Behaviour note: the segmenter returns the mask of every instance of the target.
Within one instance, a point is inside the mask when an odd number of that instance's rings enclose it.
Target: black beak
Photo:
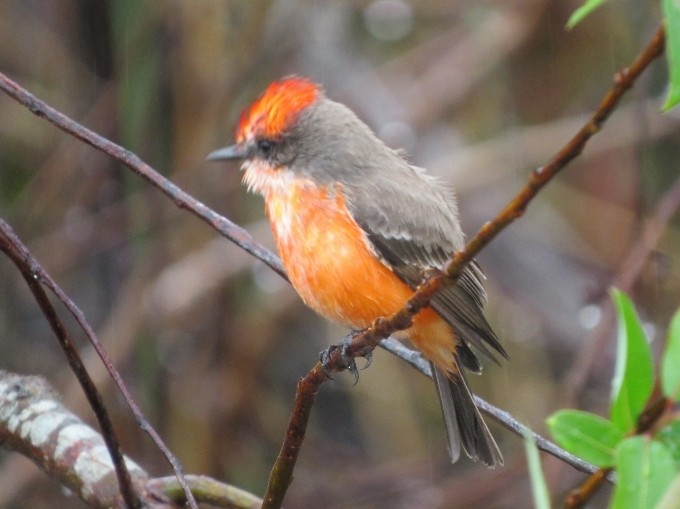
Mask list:
[[[206,160],[211,161],[234,160],[245,159],[248,155],[248,147],[244,144],[236,144],[216,150],[206,156]]]

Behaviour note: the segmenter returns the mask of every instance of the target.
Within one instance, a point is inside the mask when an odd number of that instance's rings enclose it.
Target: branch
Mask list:
[[[126,505],[119,492],[114,468],[101,435],[84,423],[61,403],[58,395],[42,377],[24,376],[0,370],[0,445],[20,453],[29,458],[50,476],[75,493],[91,507],[105,509],[123,509]],[[127,456],[124,461],[130,473],[130,477],[144,507],[150,509],[180,509],[187,500],[182,487],[174,477],[151,479],[145,471]],[[247,492],[203,476],[187,476],[187,482],[197,501],[219,507],[234,509],[253,509],[260,506],[262,500]]]
[[[480,410],[491,417],[501,425],[522,438],[528,434],[532,437],[538,448],[580,471],[591,474],[599,471],[597,467],[586,462],[566,451],[521,423],[509,413],[489,403],[478,396],[474,395],[475,403]],[[379,346],[384,349],[397,355],[427,377],[432,378],[432,375],[429,362],[417,351],[409,349],[400,342],[390,337],[382,341]]]
[[[650,255],[658,243],[665,230],[668,223],[680,207],[680,176],[662,196],[640,234],[622,262],[616,275],[609,285],[627,292],[631,290],[638,276],[642,271]],[[615,323],[615,314],[608,293],[602,299],[600,303],[603,313],[598,326],[584,343],[565,381],[565,395],[563,403],[566,407],[572,405],[585,385],[596,362],[602,359],[602,353],[610,337],[608,333]]]
[[[66,355],[69,365],[76,376],[91,406],[104,435],[104,440],[114,466],[121,493],[127,507],[137,509],[141,507],[139,499],[133,488],[131,477],[124,460],[120,445],[101,397],[95,385],[85,367],[67,330],[59,318],[40,282],[43,271],[14,233],[7,223],[0,219],[0,248],[14,263],[20,271],[59,341],[61,347]]]
[[[184,478],[181,465],[145,417],[134,400],[106,351],[82,312],[46,272],[23,244],[9,225],[0,218],[0,250],[4,251],[17,266],[21,272],[58,338],[72,368],[84,390],[100,424],[118,474],[122,492],[130,507],[138,507],[133,504],[135,496],[130,487],[129,476],[126,471],[119,445],[114,433],[105,408],[95,386],[86,370],[68,333],[56,314],[42,288],[41,283],[48,287],[66,307],[83,330],[99,356],[107,370],[117,385],[142,430],[148,433],[169,462],[185,492],[190,507],[197,509],[196,503]]]
[[[186,479],[197,501],[218,507],[230,509],[260,509],[263,500],[248,492],[236,487],[222,483],[205,476],[187,475]],[[160,497],[169,498],[180,505],[186,501],[182,488],[175,477],[164,477],[149,480],[145,486],[150,492]]]
[[[58,402],[58,397],[43,378],[35,377],[23,377],[0,370],[0,443],[29,457],[48,474],[57,478],[64,485],[93,507],[108,507],[123,508],[134,503],[136,507],[141,507],[139,498],[133,493],[134,502],[121,498],[117,479],[119,467],[111,462],[110,447],[97,432],[83,423]],[[124,463],[127,477],[128,490],[139,493],[146,474],[136,464],[121,455],[119,459]]]
[[[263,508],[272,509],[280,507],[291,480],[294,468],[305,434],[307,422],[315,396],[321,385],[326,381],[328,372],[342,371],[347,368],[344,357],[366,356],[385,338],[397,331],[410,327],[413,316],[425,307],[443,284],[454,284],[467,264],[507,226],[523,215],[530,202],[544,186],[560,172],[564,167],[581,153],[586,144],[600,129],[617,105],[624,94],[652,61],[663,53],[665,44],[665,32],[662,24],[649,43],[632,64],[615,75],[614,85],[601,101],[596,111],[569,142],[545,165],[532,172],[526,185],[520,191],[492,221],[486,223],[461,251],[454,253],[441,270],[433,274],[423,282],[401,310],[386,318],[378,318],[373,325],[357,335],[347,347],[334,349],[323,367],[320,362],[298,383],[295,403],[282,448],[270,475]]]
[[[50,106],[35,96],[0,72],[0,89],[36,115],[45,119],[58,128],[118,161],[151,184],[172,200],[179,207],[185,209],[207,223],[224,236],[255,257],[262,261],[278,274],[287,279],[286,275],[279,258],[266,248],[253,239],[247,231],[214,211],[201,202],[197,200],[157,172],[135,154],[88,129]]]

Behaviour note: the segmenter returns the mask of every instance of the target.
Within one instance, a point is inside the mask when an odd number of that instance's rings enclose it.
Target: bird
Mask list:
[[[424,170],[409,163],[402,152],[388,147],[350,108],[327,97],[324,88],[305,76],[288,76],[271,83],[253,103],[242,111],[235,132],[235,143],[209,153],[208,161],[241,160],[242,179],[249,191],[262,195],[277,249],[290,282],[306,305],[327,319],[357,331],[370,326],[377,318],[393,314],[403,307],[425,275],[441,268],[451,255],[464,247],[465,238],[459,223],[457,201],[452,191]],[[430,363],[443,414],[450,460],[456,463],[462,448],[469,457],[492,468],[504,464],[501,452],[473,399],[465,371],[481,373],[480,353],[498,363],[497,354],[510,358],[482,312],[487,296],[482,285],[484,275],[475,260],[464,269],[456,285],[443,287],[425,308],[414,316],[411,327],[398,335],[399,339],[408,339]]]

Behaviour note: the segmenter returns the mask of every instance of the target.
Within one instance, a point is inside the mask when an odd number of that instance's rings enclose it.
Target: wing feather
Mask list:
[[[380,199],[363,196],[355,201],[350,198],[350,212],[365,232],[368,240],[376,252],[398,277],[414,289],[419,285],[428,269],[440,269],[454,251],[464,246],[464,238],[456,217],[457,210],[454,198],[419,169],[407,166],[411,173],[408,179],[404,178],[399,189],[389,187],[372,191],[381,193]],[[480,372],[481,366],[470,346],[497,362],[494,352],[508,358],[507,354],[482,312],[487,297],[482,285],[483,274],[477,263],[473,261],[464,270],[456,285],[444,288],[433,298],[431,305],[458,333],[461,344],[458,351],[462,363],[473,372]],[[390,182],[391,187],[399,185],[400,179],[396,178]],[[364,184],[363,189],[372,189]]]

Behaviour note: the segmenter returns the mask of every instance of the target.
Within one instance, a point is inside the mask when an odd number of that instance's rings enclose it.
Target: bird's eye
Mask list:
[[[274,145],[272,141],[266,139],[262,139],[257,142],[257,146],[258,150],[262,155],[267,156],[271,153],[274,147]]]

